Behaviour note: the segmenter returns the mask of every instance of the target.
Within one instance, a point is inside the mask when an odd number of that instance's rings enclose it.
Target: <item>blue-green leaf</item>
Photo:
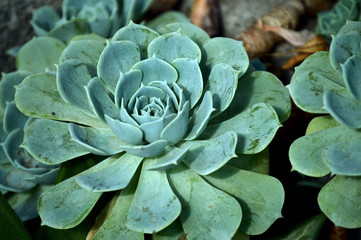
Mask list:
[[[342,66],[342,70],[345,82],[345,84],[350,93],[356,98],[360,100],[361,100],[361,91],[360,87],[361,83],[361,58],[356,56],[351,56]]]
[[[105,114],[105,118],[108,125],[114,134],[116,136],[121,140],[129,144],[135,145],[142,144],[143,142],[143,133],[141,129],[137,127],[127,123],[122,122],[116,119],[111,118]]]
[[[89,28],[88,23],[85,19],[75,18],[74,18],[52,29],[48,34],[50,36],[59,39],[64,42],[67,42],[72,38],[77,35],[90,33],[90,29]]]
[[[139,146],[128,145],[122,144],[124,145],[118,146],[120,147],[125,151],[134,155],[146,158],[149,158],[157,156],[161,154],[164,150],[167,145],[167,142],[168,141],[160,139],[162,140],[158,140],[147,145],[137,145]]]
[[[127,153],[119,157],[120,156],[115,155],[110,157],[102,161],[102,167],[96,166],[92,168],[96,168],[96,172],[89,169],[91,172],[87,174],[82,174],[76,178],[76,182],[82,187],[86,189],[91,192],[105,192],[118,190],[127,187],[143,158],[137,157]]]
[[[169,170],[169,177],[176,194],[182,202],[182,210],[180,217],[184,231],[187,235],[187,239],[231,239],[236,232],[242,219],[242,210],[238,202],[234,198],[220,190],[213,187],[205,181],[192,170],[187,168],[185,165],[181,164],[176,167]]]
[[[197,140],[184,142],[180,147],[190,147],[190,149],[186,155],[183,161],[192,169],[196,172],[201,175],[207,175],[219,169],[225,164],[232,158],[236,157],[235,153],[235,149],[237,144],[237,135],[233,132],[227,132],[217,137],[206,140],[195,141]]]
[[[100,56],[99,61],[97,68],[99,78],[104,81],[108,89],[113,93],[114,93],[117,83],[120,77],[120,72],[123,73],[128,72],[134,64],[140,61],[140,57],[139,48],[136,44],[130,41],[125,40],[122,41],[107,42],[107,46],[106,46]]]
[[[34,38],[21,47],[17,55],[16,60],[16,65],[18,70],[28,71],[34,73],[43,72],[47,69],[55,72],[55,64],[59,63],[59,58],[65,48],[65,44],[57,39],[49,37],[37,37],[39,38]]]
[[[154,19],[146,23],[146,24],[149,28],[157,30],[159,32],[158,28],[159,29],[163,28],[162,27],[162,26],[173,23],[189,22],[190,21],[183,13],[176,11],[166,11],[166,12],[161,14]],[[178,30],[179,29],[178,27],[175,31]],[[171,32],[175,32],[173,31],[171,31]]]
[[[169,147],[165,149],[165,150],[162,154],[162,155],[155,157],[154,162],[154,164],[146,169],[147,170],[157,170],[157,171],[161,170],[165,170],[174,167],[179,164],[187,153],[190,147],[180,148],[182,149],[175,147]]]
[[[178,58],[189,58],[195,60],[199,63],[201,59],[201,52],[197,44],[193,42],[190,38],[185,35],[180,31],[177,32],[169,33],[160,36],[156,38],[149,44],[148,49],[148,57],[152,57],[154,55],[156,57],[166,61],[166,62],[171,63]]]
[[[120,74],[120,77],[118,82],[116,86],[114,96],[115,94],[115,103],[118,109],[121,109],[121,105],[122,101],[126,104],[127,104],[133,94],[137,91],[140,86],[142,79],[142,72],[138,70],[130,70],[130,71],[124,74]]]
[[[168,182],[167,176],[164,171],[147,171],[146,169],[151,166],[153,161],[149,159],[143,161],[143,166],[134,198],[129,209],[126,226],[135,231],[150,233],[160,231],[172,223],[179,215],[181,211],[181,205],[178,199],[174,194]]]
[[[3,127],[5,132],[9,133],[13,130],[18,128],[22,130],[25,125],[25,124],[28,119],[28,117],[22,114],[17,108],[14,101],[10,102],[8,102],[6,106],[3,121]]]
[[[275,220],[281,217],[281,211],[284,201],[285,194],[281,183],[275,178],[265,175],[251,172],[231,167],[227,165],[212,174],[203,177],[216,187],[230,194],[239,200],[243,211],[243,217],[240,228],[243,231],[247,234],[256,235],[264,232],[273,224]]]
[[[330,220],[337,226],[348,228],[361,228],[361,207],[359,199],[361,198],[361,177],[354,177],[336,176],[322,188],[318,196],[318,203],[321,209]]]

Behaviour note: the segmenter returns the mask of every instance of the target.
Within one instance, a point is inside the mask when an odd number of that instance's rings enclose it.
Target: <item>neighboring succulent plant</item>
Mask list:
[[[361,0],[339,0],[331,10],[320,12],[318,15],[318,21],[317,32],[324,36],[326,40],[331,41],[331,36],[337,34],[341,28],[346,22],[348,20],[361,20]]]
[[[62,18],[51,6],[44,6],[34,11],[31,23],[36,34],[40,36],[49,36],[54,37],[66,42],[77,35],[92,33],[99,35],[105,38],[110,37],[120,28],[128,24],[130,20],[137,20],[147,9],[153,0],[64,0],[62,4]]]
[[[254,164],[265,158],[264,150],[273,138],[282,121],[286,120],[290,113],[290,102],[288,91],[276,77],[266,72],[247,72],[249,61],[241,42],[226,38],[210,38],[203,30],[189,23],[173,23],[160,28],[157,32],[144,26],[131,23],[117,31],[111,41],[85,40],[71,42],[62,53],[56,74],[42,73],[29,76],[18,86],[15,99],[18,107],[24,114],[38,118],[27,125],[23,147],[44,164],[58,164],[89,153],[110,156],[93,167],[58,184],[41,195],[38,207],[43,224],[60,229],[72,228],[84,219],[104,192],[120,190],[110,205],[105,219],[93,239],[143,239],[143,233],[154,233],[154,239],[165,237],[178,239],[187,234],[187,239],[231,239],[238,229],[248,234],[261,234],[280,216],[284,198],[284,193],[281,183],[273,177],[241,169],[261,169]]]
[[[318,202],[323,212],[338,226],[349,228],[357,228],[361,227],[361,141],[361,97],[360,85],[361,81],[361,51],[360,47],[361,37],[361,22],[349,21],[341,29],[331,42],[330,52],[318,52],[308,58],[297,68],[289,87],[291,96],[298,107],[307,112],[324,114],[328,113],[332,116],[323,116],[315,118],[309,125],[307,135],[296,140],[291,146],[289,154],[293,168],[305,175],[316,177],[321,177],[329,174],[336,175],[321,190],[318,197]]]
[[[25,77],[33,73],[46,71],[56,71],[54,63],[57,63],[61,53],[64,50],[65,46],[62,42],[56,39],[47,37],[39,37],[31,40],[21,48],[17,56],[17,71],[3,75],[0,84],[0,140],[1,144],[0,151],[0,190],[4,193],[6,198],[22,221],[25,221],[38,216],[37,204],[40,194],[48,188],[55,182],[59,169],[58,165],[48,165],[35,160],[21,145],[24,133],[23,128],[27,123],[32,121],[29,117],[22,114],[16,107],[14,102],[15,86],[21,83]]]

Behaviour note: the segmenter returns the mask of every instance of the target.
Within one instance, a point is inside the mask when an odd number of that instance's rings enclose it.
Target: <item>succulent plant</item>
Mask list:
[[[310,122],[306,136],[297,139],[290,147],[289,156],[294,169],[308,176],[319,177],[325,176],[331,173],[333,177],[322,189],[318,196],[318,202],[322,211],[338,226],[349,228],[361,228],[361,169],[360,154],[361,134],[359,130],[361,126],[361,99],[359,83],[360,83],[361,55],[360,43],[361,37],[361,21],[348,21],[333,39],[330,48],[330,52],[319,52],[312,55],[308,58],[298,67],[288,87],[292,98],[297,106],[303,110],[311,113],[328,114],[330,115],[317,117]]]
[[[34,11],[31,23],[35,32],[39,36],[49,36],[54,37],[66,42],[77,35],[94,33],[103,37],[110,37],[121,27],[129,23],[130,20],[137,20],[147,9],[153,0],[64,0],[62,4],[62,18],[51,6],[44,6]]]
[[[341,27],[345,24],[347,20],[360,20],[361,14],[361,0],[338,0],[337,2],[331,10],[323,11],[318,14],[318,21],[317,32],[324,36],[328,41],[331,41],[331,36],[337,34]]]
[[[60,229],[71,228],[82,222],[104,192],[119,191],[107,209],[106,218],[102,220],[93,239],[143,239],[144,233],[154,233],[154,240],[163,238],[178,239],[187,234],[187,239],[231,239],[234,234],[261,234],[280,216],[284,198],[284,193],[281,183],[273,177],[247,170],[264,169],[259,166],[267,157],[266,148],[290,113],[290,101],[287,89],[274,75],[266,72],[248,71],[249,61],[241,42],[226,38],[210,38],[203,30],[189,23],[171,23],[155,31],[145,26],[131,23],[117,31],[110,41],[92,40],[71,41],[62,53],[55,77],[50,73],[40,73],[29,76],[17,88],[15,100],[18,107],[24,114],[37,118],[26,125],[23,147],[44,164],[58,164],[90,153],[108,157],[93,167],[54,186],[41,195],[38,207],[43,224]]]
[[[23,222],[38,216],[37,205],[39,195],[51,186],[54,183],[59,171],[59,165],[48,165],[40,162],[33,158],[21,145],[23,139],[24,133],[23,129],[32,119],[24,115],[16,108],[14,100],[15,90],[15,86],[21,83],[23,79],[32,74],[46,71],[54,73],[56,69],[54,64],[58,62],[59,57],[65,46],[62,42],[56,39],[48,37],[34,38],[21,47],[16,59],[17,67],[17,71],[3,75],[0,84],[0,170],[1,174],[0,189],[5,195],[5,197]]]

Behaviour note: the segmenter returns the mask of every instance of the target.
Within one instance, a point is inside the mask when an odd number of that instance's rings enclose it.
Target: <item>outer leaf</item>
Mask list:
[[[360,148],[361,144],[361,135],[351,138],[347,138],[344,142],[340,142],[326,147],[325,151],[323,153],[323,157],[326,164],[330,169],[332,174],[351,176],[361,176],[361,158],[360,160],[361,152]]]
[[[290,148],[289,153],[290,160],[292,165],[294,169],[301,173],[309,176],[320,177],[324,176],[330,173],[330,170],[327,166],[322,159],[322,154],[325,148],[332,144],[343,142],[347,139],[354,137],[359,135],[359,132],[350,129],[342,126],[335,127],[313,133],[302,137],[293,142]]]
[[[118,156],[109,158],[103,161],[107,161],[111,163],[103,166],[104,168],[97,167],[97,171],[86,174],[79,176],[76,180],[79,185],[84,188],[91,192],[102,192],[113,191],[125,188],[129,183],[137,169],[142,160],[142,158],[131,155],[126,153],[120,157]]]
[[[18,129],[23,129],[27,120],[28,120],[28,117],[24,115],[17,109],[14,101],[10,102],[8,102],[5,111],[3,121],[3,127],[5,132],[9,133],[15,129],[20,128]]]
[[[20,50],[17,55],[16,61],[16,65],[18,70],[28,71],[33,73],[42,72],[46,69],[53,71],[55,71],[55,64],[58,63],[60,56],[65,48],[65,45],[60,41],[54,38],[48,37],[37,37],[39,38],[34,38],[25,44]]]
[[[177,32],[169,33],[160,36],[156,38],[149,44],[148,49],[148,57],[152,57],[154,55],[159,58],[168,62],[168,63],[172,63],[175,59],[180,58],[189,58],[195,60],[199,63],[201,59],[201,52],[197,44],[193,42],[190,38],[185,35],[180,31]]]
[[[60,94],[64,101],[77,107],[81,110],[90,115],[93,116],[93,113],[89,105],[86,92],[84,88],[90,81],[91,77],[86,65],[81,63],[79,60],[72,59],[64,62],[59,65],[57,71],[56,75],[57,83],[58,90]]]
[[[288,87],[293,100],[298,107],[305,111],[313,113],[328,113],[323,107],[323,94],[326,89],[342,89],[344,85],[342,75],[336,70],[331,65],[328,52],[317,52],[309,57],[298,67],[297,67],[295,72]]]
[[[70,20],[65,23],[58,26],[51,30],[48,34],[50,36],[59,39],[64,42],[68,41],[75,36],[78,35],[90,33],[90,29],[89,28],[88,23],[85,19],[75,18]]]
[[[209,35],[202,29],[193,24],[192,24],[187,21],[182,21],[184,22],[177,21],[179,22],[175,22],[165,25],[157,30],[159,31],[158,32],[162,34],[178,31],[180,29],[186,35],[196,43],[202,50],[204,42],[210,39]]]
[[[217,121],[218,118],[220,118],[219,122],[225,119],[232,117],[248,108],[249,107],[257,103],[266,103],[270,105],[274,108],[278,115],[280,122],[284,122],[289,116],[291,112],[291,105],[290,96],[288,91],[277,77],[272,74],[268,72],[260,71],[255,71],[250,74],[246,75],[240,79],[238,84],[239,86],[236,91],[236,94],[230,106],[226,109],[224,113],[214,120]]]
[[[340,125],[332,116],[328,115],[324,116],[316,117],[312,119],[307,127],[306,131],[306,135],[319,131],[329,128],[335,127]]]
[[[3,236],[6,236],[6,238],[13,239],[26,240],[30,240],[31,238],[26,229],[16,214],[12,209],[1,193],[0,194],[0,214],[2,221],[1,225],[0,226],[0,230]]]
[[[162,240],[177,239],[181,239],[185,237],[186,235],[184,232],[180,221],[179,218],[175,221],[169,226],[163,230],[157,233],[154,233],[152,237],[153,240]]]
[[[109,128],[97,128],[83,127],[76,124],[70,123],[68,127],[69,132],[73,141],[84,149],[88,151],[97,155],[110,155],[122,152],[122,148],[120,146],[124,143],[118,139]]]
[[[32,19],[30,22],[33,28],[35,33],[39,36],[46,36],[51,29],[55,26],[56,22],[60,20],[60,18],[58,14],[54,8],[50,6],[43,6],[33,11]]]
[[[341,90],[327,90],[324,95],[324,103],[325,107],[331,115],[333,117],[339,122],[350,128],[356,129],[361,128],[361,101],[353,97],[345,88]]]
[[[356,56],[351,56],[342,66],[342,70],[345,82],[345,84],[350,93],[356,98],[360,100],[361,100],[361,91],[360,87],[361,83],[361,58]]]
[[[265,175],[250,172],[228,166],[224,166],[224,167],[208,176],[205,176],[205,179],[218,188],[236,197],[240,203],[243,210],[243,217],[240,228],[246,233],[251,235],[260,234],[267,230],[274,221],[281,216],[281,210],[284,200],[284,191],[281,183],[275,178]]]
[[[41,162],[48,164],[57,164],[74,158],[80,156],[87,154],[88,152],[81,148],[75,143],[71,139],[68,129],[67,124],[65,123],[44,119],[36,119],[28,123],[25,129],[24,141],[22,145],[32,156]]]
[[[236,157],[235,153],[235,149],[237,144],[237,135],[233,132],[227,132],[217,137],[208,140],[198,141],[189,141],[182,144],[181,147],[190,147],[189,151],[186,155],[183,161],[192,169],[196,172],[201,175],[207,175],[219,169],[225,164],[232,158]]]
[[[259,153],[250,155],[248,154],[237,154],[237,157],[232,159],[228,162],[228,165],[244,170],[269,175],[270,169],[270,160],[269,151],[267,147],[266,149]]]
[[[189,22],[189,20],[183,13],[176,11],[166,11],[166,12],[160,15],[151,21],[146,24],[149,28],[154,29],[158,31],[162,26],[172,23]],[[173,32],[175,31],[170,31]]]
[[[217,115],[224,111],[229,106],[232,101],[236,91],[237,87],[238,80],[238,76],[239,72],[235,70],[227,64],[220,63],[215,65],[212,69],[206,85],[204,90],[208,90],[211,92],[212,96],[213,107],[217,110],[212,114]]]
[[[356,56],[361,57],[361,47],[359,43],[361,40],[361,36],[360,32],[353,30],[346,33],[341,34],[337,34],[333,39],[330,46],[330,59],[332,66],[336,69],[341,72],[342,70],[341,65],[343,65],[350,57],[355,55]]]
[[[329,219],[334,222],[335,225],[347,228],[357,228],[361,227],[361,207],[360,203],[361,193],[361,177],[353,177],[335,176],[332,180],[323,187],[319,194],[318,198],[318,202],[321,209]]]
[[[252,154],[260,152],[267,147],[275,135],[279,127],[281,126],[278,120],[278,117],[274,109],[269,105],[262,103],[258,103],[232,118],[224,122],[210,126],[205,130],[201,137],[203,139],[207,139],[218,136],[228,131],[233,131],[238,134],[237,152],[245,154]]]
[[[132,231],[126,227],[126,220],[129,208],[133,199],[136,188],[137,178],[129,184],[127,188],[123,189],[120,193],[116,195],[112,202],[110,204],[108,212],[105,220],[97,231],[93,239],[93,240],[114,239],[125,239],[144,240],[144,233]]]
[[[68,229],[76,226],[84,220],[84,219],[89,213],[101,195],[101,193],[92,192],[92,193],[80,187],[76,182],[74,176],[54,186],[43,193],[39,198],[38,207],[39,214],[42,220],[42,224],[59,229]]]
[[[180,58],[182,59],[175,59],[172,63],[178,73],[178,79],[176,83],[183,89],[183,94],[185,95],[186,99],[190,101],[190,108],[192,109],[196,104],[202,95],[203,89],[203,79],[201,71],[198,64],[195,60]]]
[[[106,44],[105,40],[79,40],[77,41],[71,41],[69,45],[65,48],[59,59],[60,63],[65,61],[68,59],[76,59],[80,60],[80,62],[88,64],[94,66],[96,66],[98,62],[100,54],[101,54]]]
[[[97,68],[99,78],[104,81],[108,89],[113,93],[114,93],[117,83],[120,77],[120,72],[124,73],[129,71],[134,64],[140,61],[140,57],[139,48],[136,44],[130,41],[116,41],[114,42],[107,42],[107,45],[104,49],[100,56],[99,61]]]
[[[172,223],[179,215],[181,211],[181,205],[178,199],[174,194],[168,182],[166,173],[162,171],[147,171],[146,169],[152,165],[152,160],[144,160],[143,166],[138,185],[131,205],[128,213],[126,226],[135,231],[149,233],[160,231]]]
[[[185,233],[188,233],[186,238],[190,240],[199,239],[231,239],[237,230],[242,218],[242,210],[239,204],[234,198],[223,192],[213,187],[206,182],[194,172],[183,165],[178,165],[177,167],[170,169],[169,177],[174,188],[182,203],[182,211],[180,217],[183,227]]]
[[[137,44],[140,50],[141,55],[141,59],[145,59],[147,56],[147,49],[150,42],[154,39],[159,36],[159,34],[153,30],[145,26],[141,25],[135,24],[131,21],[127,26],[122,28],[115,33],[112,39],[112,41],[117,41],[128,40],[133,42]]]
[[[214,66],[219,63],[224,63],[230,66],[236,70],[240,72],[238,77],[241,77],[247,70],[249,65],[249,61],[248,56],[245,50],[241,41],[237,41],[229,38],[217,37],[209,40],[205,42],[204,46],[204,51],[203,55],[202,64],[204,64],[206,68],[206,77],[209,74]]]
[[[75,106],[65,103],[59,94],[56,83],[55,75],[47,73],[39,73],[27,77],[21,84],[17,86],[17,90],[15,96],[15,101],[18,109],[26,115],[38,118],[45,118],[66,121],[76,122],[88,125],[102,127],[104,123],[82,112]]]

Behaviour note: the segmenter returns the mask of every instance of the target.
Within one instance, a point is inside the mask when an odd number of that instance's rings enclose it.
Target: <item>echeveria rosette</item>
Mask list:
[[[36,160],[25,150],[21,146],[24,134],[23,129],[26,123],[32,120],[20,112],[16,107],[14,101],[15,90],[14,86],[20,83],[24,78],[30,74],[29,72],[17,71],[3,75],[0,84],[0,189],[2,193],[6,193],[5,197],[22,221],[28,220],[38,216],[37,208],[37,204],[40,194],[48,188],[54,182],[59,170],[56,165],[46,165]]]
[[[31,23],[35,32],[39,36],[49,36],[54,37],[66,42],[75,36],[85,34],[94,33],[105,38],[111,37],[120,28],[128,24],[130,20],[137,20],[148,8],[153,0],[64,0],[62,4],[62,18],[51,6],[44,6],[34,11]]]
[[[16,103],[22,112],[30,116],[40,118],[28,124],[25,133],[24,147],[40,161],[47,164],[57,164],[88,153],[110,156],[93,167],[51,188],[42,195],[39,202],[39,210],[43,224],[56,228],[64,229],[74,227],[86,217],[103,192],[121,190],[109,206],[109,214],[96,234],[94,239],[142,239],[144,233],[156,233],[154,238],[165,236],[178,239],[186,233],[188,238],[231,239],[238,229],[248,234],[261,234],[280,216],[284,198],[283,186],[273,177],[241,169],[236,161],[262,161],[264,150],[273,138],[282,121],[287,120],[290,110],[290,101],[287,90],[274,75],[264,72],[247,72],[249,61],[241,42],[226,38],[210,38],[203,30],[189,23],[172,23],[156,31],[144,26],[131,23],[118,31],[107,44],[97,41],[72,41],[63,52],[55,76],[46,72],[30,76],[17,88]]]
[[[357,0],[338,0],[331,10],[323,11],[318,14],[318,19],[317,32],[321,34],[331,43],[331,36],[337,34],[338,32],[346,22],[348,20],[360,20],[361,10],[361,1]]]
[[[313,113],[331,114],[327,116],[317,117],[309,124],[308,135],[297,139],[291,146],[289,155],[293,168],[303,174],[315,177],[322,177],[328,174],[337,175],[321,189],[318,199],[321,209],[336,225],[348,228],[361,228],[361,191],[361,166],[360,155],[361,135],[360,131],[361,125],[361,102],[360,87],[361,51],[360,47],[361,35],[361,22],[349,21],[341,29],[331,42],[330,52],[318,52],[308,58],[298,67],[288,88],[296,105],[305,111]]]

